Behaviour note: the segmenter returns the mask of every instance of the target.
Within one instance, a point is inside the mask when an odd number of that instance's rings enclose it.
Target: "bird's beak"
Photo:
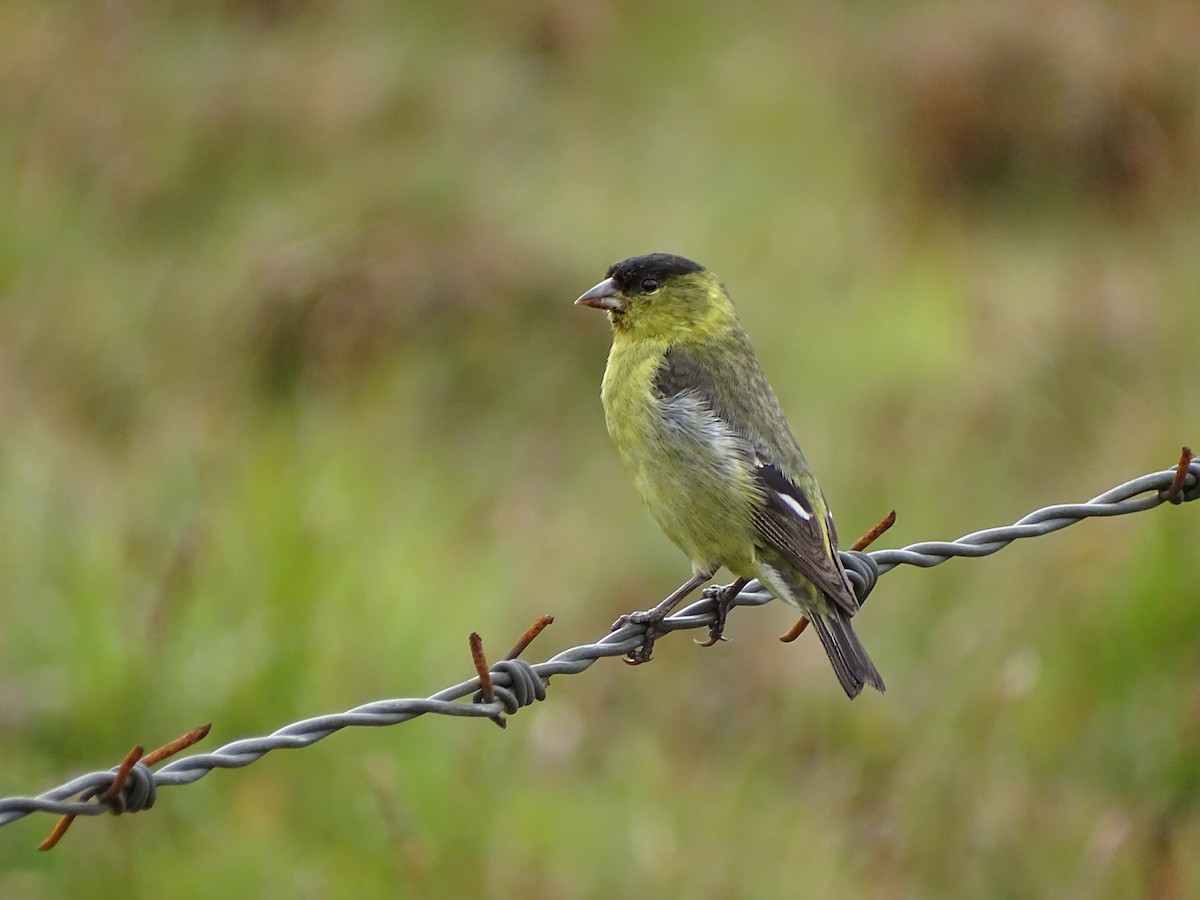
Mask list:
[[[620,312],[624,311],[624,304],[618,290],[615,285],[612,278],[607,278],[583,294],[575,301],[575,305],[584,305],[612,312]]]

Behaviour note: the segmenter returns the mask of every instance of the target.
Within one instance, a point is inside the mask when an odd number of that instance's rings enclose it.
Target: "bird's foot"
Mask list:
[[[706,582],[711,576],[712,572],[698,572],[652,609],[622,615],[613,624],[611,631],[616,631],[628,625],[643,625],[645,629],[642,645],[623,657],[624,661],[631,665],[639,665],[650,660],[654,644],[661,632],[658,626],[670,613],[678,603]]]
[[[734,600],[749,581],[749,579],[739,579],[727,586],[708,589],[715,591],[716,606],[714,613],[714,621],[709,630],[709,638],[705,641],[695,641],[700,647],[710,647],[721,641],[727,640],[724,634],[728,613]]]
[[[621,615],[613,623],[610,631],[616,631],[628,625],[640,625],[645,627],[642,643],[639,647],[625,655],[622,659],[626,664],[636,666],[647,662],[651,659],[654,645],[661,632],[658,626],[666,616],[666,612],[661,612],[656,608]]]

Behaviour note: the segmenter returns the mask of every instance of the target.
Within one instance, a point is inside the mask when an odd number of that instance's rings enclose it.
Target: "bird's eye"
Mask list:
[[[650,278],[642,279],[641,286],[642,290],[647,293],[651,293],[659,289],[659,283],[656,279]]]

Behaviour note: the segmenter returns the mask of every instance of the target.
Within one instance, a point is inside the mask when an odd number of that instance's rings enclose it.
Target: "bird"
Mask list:
[[[860,605],[839,556],[836,531],[830,510],[720,278],[699,264],[677,254],[655,253],[627,258],[608,267],[604,279],[581,295],[574,303],[607,312],[613,338],[600,392],[607,429],[621,460],[658,526],[692,562],[692,578],[652,609],[621,616],[614,628],[633,622],[647,626],[643,645],[628,661],[648,661],[658,625],[679,602],[726,567],[737,579],[717,593],[717,613],[706,647],[722,639],[728,606],[750,579],[757,578],[775,596],[801,610],[814,627],[843,690],[853,700],[867,684],[883,693],[886,685],[850,623]]]

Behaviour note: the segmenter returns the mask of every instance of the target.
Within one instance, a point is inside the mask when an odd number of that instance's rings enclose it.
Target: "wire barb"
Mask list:
[[[473,631],[469,636],[469,644],[473,660],[480,683],[480,693],[485,703],[493,703],[495,699],[490,670],[483,648],[481,635]]]
[[[461,717],[494,718],[545,698],[546,683],[553,675],[580,674],[600,659],[624,656],[644,644],[644,627],[630,622],[592,643],[569,648],[540,663],[530,664],[518,659],[504,660],[489,670],[494,702],[458,702],[482,691],[483,675],[424,697],[374,701],[337,714],[319,716],[287,725],[266,736],[233,741],[210,753],[182,757],[152,772],[147,766],[161,759],[159,750],[133,763],[119,796],[109,806],[101,798],[115,782],[114,770],[91,772],[34,797],[0,798],[0,827],[37,811],[66,816],[95,815],[118,810],[116,804],[125,799],[127,811],[149,808],[159,787],[194,783],[218,768],[238,768],[251,764],[273,750],[298,749],[312,745],[346,727],[402,724],[428,713]],[[1031,513],[1012,525],[979,531],[949,542],[926,542],[895,550],[842,552],[842,559],[861,603],[878,577],[901,564],[929,568],[956,556],[979,557],[995,553],[1015,540],[1049,534],[1089,517],[1106,517],[1144,511],[1168,502],[1179,503],[1200,499],[1200,462],[1186,449],[1178,466],[1126,482],[1084,503],[1050,506]],[[707,591],[706,595],[653,626],[662,634],[678,630],[709,627],[715,620],[715,598]],[[732,599],[733,606],[760,606],[774,599],[754,580]],[[207,726],[161,749],[177,752],[207,734]]]
[[[852,545],[851,549],[855,551],[861,551],[865,550],[894,525],[896,521],[896,511],[892,510],[861,537]]]
[[[147,767],[178,753],[203,739],[209,732],[211,723],[197,728],[144,756],[144,748],[140,745],[135,746],[126,756],[116,770],[108,787],[102,793],[98,787],[83,792],[80,799],[85,801],[95,796],[101,808],[107,808],[114,814],[148,809],[154,802],[154,783]],[[65,835],[76,817],[77,813],[64,813],[45,840],[38,847],[38,851],[48,851],[54,848]],[[130,778],[136,771],[146,773],[141,781],[149,780],[149,786],[142,784],[136,794],[136,799],[122,799]],[[141,770],[135,769],[140,764]]]
[[[535,620],[519,639],[503,660],[494,667],[496,673],[502,673],[508,678],[509,686],[497,685],[493,673],[493,668],[488,665],[480,635],[473,632],[469,637],[469,643],[478,679],[479,689],[474,698],[476,704],[498,706],[511,715],[522,707],[545,697],[545,683],[528,664],[517,658],[544,629],[554,622],[553,616],[544,615]],[[499,710],[487,717],[503,730],[507,727],[507,722]]]
[[[478,633],[472,632],[469,636],[469,641],[473,662],[477,672],[480,688],[476,697],[476,702],[494,705],[496,701],[492,676],[483,648],[482,639]],[[488,718],[502,729],[506,728],[505,720],[498,713]]]
[[[505,657],[506,660],[516,660],[532,642],[543,630],[554,622],[553,616],[543,615],[533,622]]]
[[[1181,456],[1176,468],[1174,477],[1163,497],[1167,502],[1178,505],[1186,499],[1194,499],[1197,485],[1193,484],[1193,496],[1183,497],[1183,490],[1191,464],[1195,459],[1193,451],[1186,445],[1181,448]]]

